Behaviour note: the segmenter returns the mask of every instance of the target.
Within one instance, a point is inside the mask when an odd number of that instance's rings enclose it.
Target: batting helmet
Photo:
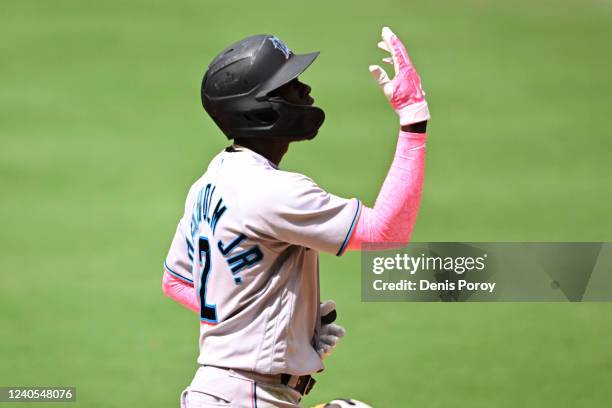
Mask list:
[[[269,94],[299,76],[314,60],[320,52],[301,55],[295,54],[277,37],[270,35],[256,35],[244,39],[223,50],[210,64],[203,78],[201,89],[202,103],[206,111],[229,139],[253,137],[287,138],[293,140],[313,139],[325,118],[323,109],[306,104],[291,103],[279,96]]]

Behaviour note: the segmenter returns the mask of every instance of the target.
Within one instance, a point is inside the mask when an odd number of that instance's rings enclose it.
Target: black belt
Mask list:
[[[281,374],[281,383],[297,391],[302,395],[307,395],[311,390],[316,382],[316,381],[313,377],[309,375],[297,376],[293,376],[289,374]]]

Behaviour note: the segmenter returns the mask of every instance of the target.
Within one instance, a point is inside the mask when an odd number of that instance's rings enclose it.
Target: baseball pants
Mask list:
[[[259,374],[209,366],[201,366],[197,371],[190,385],[181,393],[180,404],[181,408],[217,408],[221,407],[244,408],[268,408],[272,407],[289,408],[299,408],[301,394],[288,386],[272,382],[273,376],[267,376]]]

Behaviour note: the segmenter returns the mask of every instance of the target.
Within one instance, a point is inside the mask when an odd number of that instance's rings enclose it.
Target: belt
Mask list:
[[[297,376],[293,376],[289,374],[281,374],[281,384],[288,386],[298,392],[302,395],[307,395],[311,390],[317,381],[311,376],[309,375]]]
[[[296,391],[302,395],[307,395],[313,387],[316,381],[311,375],[306,375],[300,376],[288,374],[267,375],[238,369],[230,369],[218,367],[216,368],[226,369],[243,377],[257,381],[274,384],[282,384]]]

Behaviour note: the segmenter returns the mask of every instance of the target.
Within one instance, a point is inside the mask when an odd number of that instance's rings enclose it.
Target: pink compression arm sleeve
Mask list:
[[[376,243],[375,249],[387,249],[405,246],[409,241],[416,219],[421,196],[424,170],[426,133],[418,133],[400,132],[395,153],[394,159],[373,208],[363,206],[358,221],[349,241],[348,250],[361,250],[364,243]]]
[[[191,285],[172,275],[166,271],[164,273],[162,283],[162,289],[165,295],[186,307],[196,312],[199,312],[199,303],[196,294],[195,288]]]

